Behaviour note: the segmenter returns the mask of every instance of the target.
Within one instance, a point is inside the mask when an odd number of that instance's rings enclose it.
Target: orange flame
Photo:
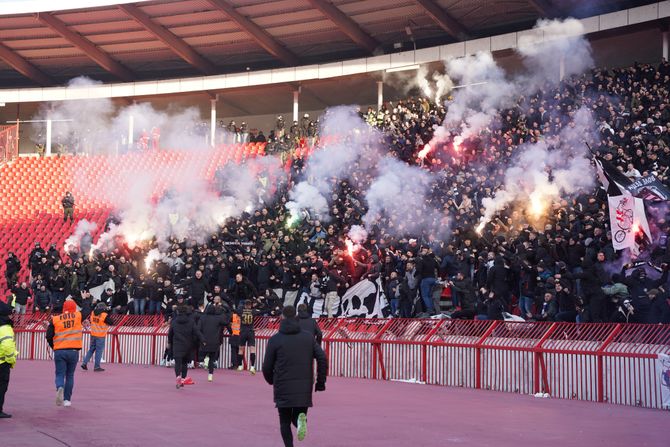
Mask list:
[[[345,241],[347,248],[348,255],[351,257],[353,257],[354,251],[354,244],[351,240],[347,239]]]

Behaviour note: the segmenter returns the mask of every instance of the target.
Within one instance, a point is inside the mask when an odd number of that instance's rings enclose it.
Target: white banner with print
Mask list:
[[[664,354],[658,354],[656,372],[657,370],[657,377],[659,378],[659,382],[661,386],[662,406],[663,409],[670,409],[670,355]]]

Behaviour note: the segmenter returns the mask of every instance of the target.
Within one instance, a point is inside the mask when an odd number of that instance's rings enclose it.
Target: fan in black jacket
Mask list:
[[[305,303],[298,305],[298,318],[299,324],[302,330],[312,334],[315,338],[318,344],[321,345],[323,335],[317,321],[313,318],[309,308]]]
[[[214,364],[218,359],[220,350],[223,340],[223,330],[229,323],[230,319],[230,315],[224,311],[220,297],[207,307],[204,314],[200,316],[198,323],[198,327],[202,335],[202,344],[200,351],[206,354],[208,360],[207,364],[208,370],[208,381],[213,381]]]
[[[285,306],[282,312],[282,320],[280,324],[279,332],[268,341],[263,367],[263,374],[266,381],[274,387],[274,401],[279,412],[281,433],[285,446],[293,447],[293,436],[290,424],[296,425],[299,441],[304,438],[306,431],[306,415],[308,408],[312,406],[312,385],[314,380],[313,363],[317,360],[316,391],[324,391],[328,368],[326,355],[311,334],[301,330],[300,325],[296,317],[296,309],[292,306]]]
[[[181,304],[176,311],[176,317],[172,320],[168,334],[168,347],[172,349],[173,355],[175,360],[176,388],[182,388],[187,377],[187,369],[191,354],[199,342],[206,346],[203,336],[198,327],[190,307]]]

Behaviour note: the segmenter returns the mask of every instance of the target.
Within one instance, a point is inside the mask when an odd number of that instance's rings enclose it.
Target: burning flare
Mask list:
[[[354,242],[347,238],[345,241],[347,248],[348,255],[353,258],[354,253],[355,249],[355,245]]]
[[[422,160],[426,158],[426,156],[432,151],[432,147],[428,142],[424,147],[418,154],[418,158]]]

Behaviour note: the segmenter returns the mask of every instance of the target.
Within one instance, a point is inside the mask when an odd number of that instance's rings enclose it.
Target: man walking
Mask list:
[[[5,395],[8,388],[10,377],[10,371],[15,365],[17,358],[17,354],[12,323],[10,317],[14,304],[13,300],[6,303],[0,300],[0,419],[11,418],[11,415],[4,412],[3,408]]]
[[[57,390],[56,405],[70,407],[74,384],[74,375],[79,356],[79,352],[82,348],[82,323],[90,314],[90,308],[86,307],[79,313],[75,301],[68,299],[63,304],[63,313],[53,316],[47,329],[46,338],[54,352],[55,370],[55,382]]]
[[[107,312],[107,306],[103,303],[98,303],[90,318],[90,346],[88,351],[83,360],[81,367],[84,370],[88,370],[87,364],[95,352],[94,367],[94,372],[102,372],[105,370],[101,366],[101,361],[105,346],[105,341],[109,325],[115,324]]]
[[[302,441],[306,437],[307,425],[306,413],[312,405],[312,385],[314,381],[313,361],[317,360],[317,370],[315,391],[325,391],[325,385],[328,367],[325,353],[317,343],[313,335],[300,329],[300,325],[296,317],[296,309],[292,306],[285,306],[282,311],[282,318],[279,330],[268,342],[262,370],[265,380],[274,387],[274,401],[279,413],[281,434],[285,447],[293,447],[293,437],[291,425],[296,425],[298,440]]]

